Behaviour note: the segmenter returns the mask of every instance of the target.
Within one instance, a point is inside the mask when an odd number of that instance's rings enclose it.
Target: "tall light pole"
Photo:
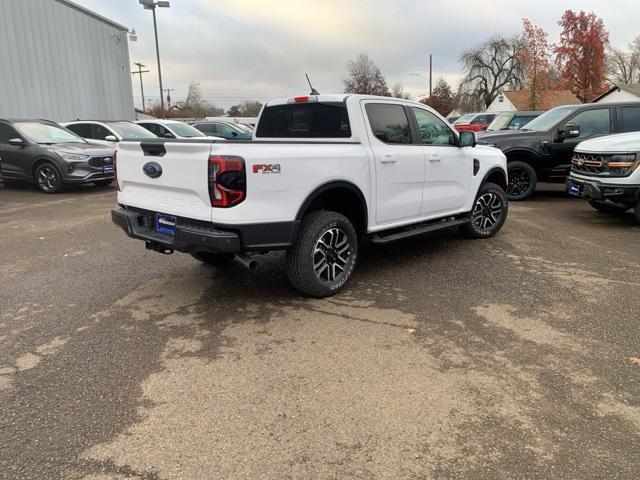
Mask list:
[[[138,0],[144,9],[151,10],[153,15],[154,30],[156,50],[159,82],[161,108],[163,118],[165,112],[164,105],[162,80],[160,59],[158,38],[156,16],[156,7],[165,8],[170,8],[170,2],[165,0]]]
[[[150,71],[146,70],[142,70],[142,68],[146,68],[147,67],[139,62],[133,63],[138,67],[138,71],[132,71],[132,75],[138,74],[140,78],[140,84],[142,100],[142,109],[144,113],[146,111],[143,84],[142,74],[144,73],[148,73]]]

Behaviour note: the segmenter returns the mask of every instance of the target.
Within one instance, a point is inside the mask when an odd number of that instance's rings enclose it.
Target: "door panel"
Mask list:
[[[376,188],[377,193],[376,204],[376,220],[378,224],[390,223],[417,217],[421,209],[425,162],[424,153],[419,145],[414,145],[408,118],[402,105],[380,102],[366,102],[365,107],[370,127],[371,147],[375,160]]]
[[[411,107],[412,119],[415,123],[426,159],[422,204],[420,212],[421,216],[444,214],[460,210],[466,202],[469,190],[469,184],[472,174],[473,162],[468,148],[461,148],[457,146],[457,136],[445,122],[428,110],[417,107]]]
[[[3,174],[8,177],[30,177],[30,172],[28,172],[28,160],[33,147],[30,145],[20,146],[10,145],[9,140],[13,138],[23,138],[11,125],[0,122],[0,159],[2,163]]]

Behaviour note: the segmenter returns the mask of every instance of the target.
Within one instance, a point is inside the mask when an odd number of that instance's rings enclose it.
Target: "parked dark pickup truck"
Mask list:
[[[534,192],[538,181],[551,182],[564,182],[571,168],[571,160],[575,146],[584,140],[599,136],[625,132],[640,131],[640,103],[595,103],[591,104],[560,106],[544,113],[519,130],[506,132],[486,133],[479,134],[478,143],[500,148],[507,156],[509,181],[507,193],[510,200],[525,200]]]

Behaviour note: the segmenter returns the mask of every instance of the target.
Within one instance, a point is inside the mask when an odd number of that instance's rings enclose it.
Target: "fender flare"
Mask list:
[[[325,192],[334,188],[340,188],[347,189],[356,194],[360,201],[361,207],[364,214],[364,227],[366,230],[368,223],[368,209],[365,197],[360,188],[351,182],[339,180],[334,180],[320,185],[313,190],[306,198],[298,210],[295,219],[296,221],[300,221],[312,203],[316,199]]]
[[[506,171],[500,167],[492,167],[484,176],[480,185],[486,183],[488,178],[492,175],[498,173],[503,177],[504,177],[505,185],[508,185],[508,175]]]

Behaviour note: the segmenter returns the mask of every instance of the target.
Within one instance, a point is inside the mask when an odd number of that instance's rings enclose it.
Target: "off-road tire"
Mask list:
[[[52,194],[60,193],[64,190],[64,186],[61,173],[53,163],[49,162],[42,162],[36,169],[34,173],[34,180],[36,185],[43,193]]]
[[[600,201],[589,199],[588,202],[591,206],[591,207],[600,212],[607,214],[621,214],[627,211],[630,208],[621,206],[610,204]]]
[[[217,253],[219,254],[208,252],[195,252],[190,255],[194,258],[208,265],[219,267],[228,267],[231,263],[235,257],[235,255],[231,253]]]
[[[358,252],[358,236],[350,220],[340,213],[329,211],[314,211],[304,217],[294,245],[286,254],[286,271],[292,286],[304,295],[319,298],[335,295],[345,284],[349,279],[356,264]],[[339,268],[340,272],[336,273]]]
[[[537,174],[532,166],[522,161],[513,161],[507,163],[507,170],[509,182],[506,193],[509,201],[520,201],[525,200],[533,194],[537,185]]]
[[[476,197],[471,213],[471,219],[470,223],[464,224],[460,228],[467,237],[476,239],[493,237],[501,229],[506,220],[508,212],[508,199],[505,191],[499,185],[489,182],[485,182],[480,188]]]

